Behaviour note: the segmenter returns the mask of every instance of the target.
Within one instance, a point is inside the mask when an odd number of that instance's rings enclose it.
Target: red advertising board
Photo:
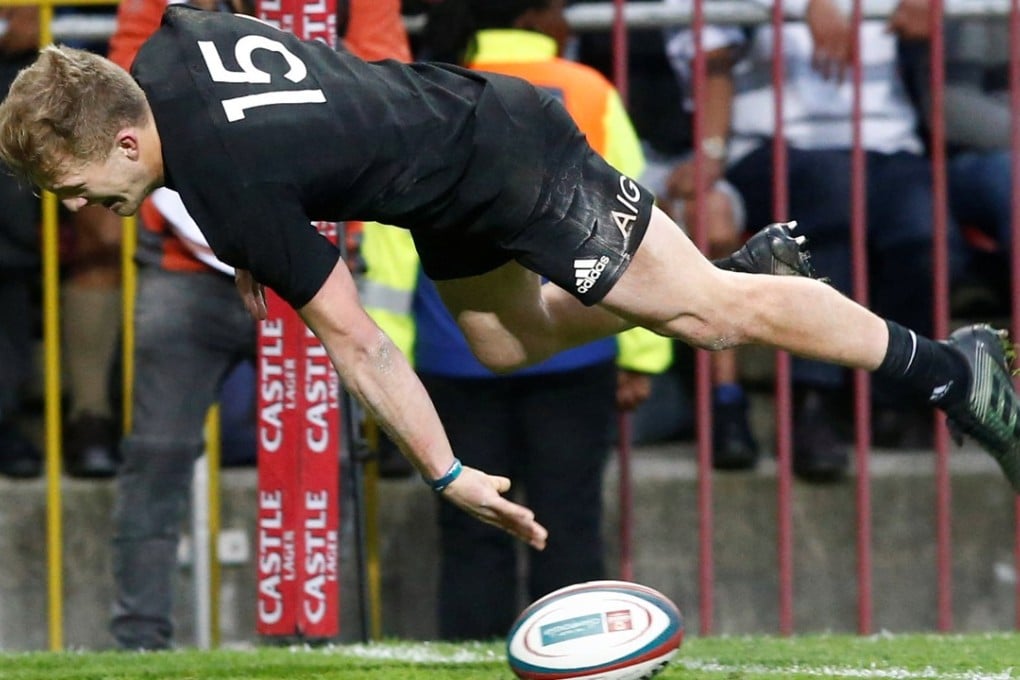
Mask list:
[[[333,47],[337,46],[337,7],[336,0],[260,0],[257,4],[257,17],[283,30],[289,31],[306,40],[320,40]]]
[[[259,503],[257,632],[261,635],[318,639],[336,637],[339,632],[339,457],[341,445],[339,382],[323,347],[306,328],[298,315],[276,295],[267,290],[268,318],[259,325],[259,420],[258,483]],[[336,47],[337,0],[260,0],[257,5],[258,18],[305,39],[316,39]],[[320,232],[337,242],[337,228],[333,223],[319,223]]]
[[[264,635],[295,635],[298,630],[298,561],[302,552],[299,542],[302,537],[295,522],[300,482],[302,409],[300,393],[303,323],[293,310],[277,296],[267,291],[268,317],[259,323],[258,352],[258,491],[257,578],[258,584],[257,631]]]

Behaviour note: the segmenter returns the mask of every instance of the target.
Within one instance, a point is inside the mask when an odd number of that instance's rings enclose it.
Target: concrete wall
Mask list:
[[[936,595],[933,458],[928,452],[873,455],[874,628],[895,631],[933,630],[936,625]],[[967,448],[952,455],[954,624],[961,631],[1008,629],[1014,624],[1014,499],[991,459]],[[757,472],[714,475],[714,630],[718,633],[778,632],[775,468],[767,460]],[[697,492],[690,446],[674,445],[634,450],[634,579],[663,591],[680,605],[692,635],[699,631]],[[795,625],[797,632],[856,631],[855,492],[853,482],[823,487],[795,483],[793,517],[795,537]],[[383,627],[386,636],[433,638],[436,567],[434,497],[417,479],[380,483],[380,539]],[[28,650],[48,648],[45,481],[18,482],[0,479],[0,650]],[[112,646],[106,628],[110,605],[109,521],[113,483],[64,479],[63,483],[64,643],[69,648],[103,649]],[[254,568],[250,556],[241,563],[224,565],[220,600],[223,643],[254,642]],[[254,470],[227,470],[223,476],[223,527],[254,546]],[[361,619],[356,565],[349,539],[342,554],[343,584],[342,640],[359,640]],[[176,610],[179,644],[194,644],[190,567],[180,568]],[[610,466],[606,485],[608,558],[613,575],[618,574],[617,470]]]

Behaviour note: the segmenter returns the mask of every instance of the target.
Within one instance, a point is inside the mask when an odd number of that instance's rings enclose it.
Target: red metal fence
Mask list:
[[[931,136],[933,183],[932,223],[934,232],[933,261],[934,337],[946,337],[949,331],[948,203],[943,99],[945,89],[943,23],[946,18],[942,0],[930,0],[932,121]],[[784,636],[794,632],[793,571],[792,397],[789,356],[779,351],[775,356],[777,569],[779,581],[778,628]],[[856,504],[857,601],[858,631],[862,634],[873,632],[871,463],[871,382],[869,373],[855,370],[853,385]],[[699,350],[696,361],[696,418],[698,467],[700,634],[707,635],[714,631],[713,505],[710,376],[707,353]],[[689,22],[698,49],[693,60],[694,149],[701,149],[702,125],[701,115],[706,69],[701,37],[706,25],[706,8],[714,3],[694,0],[688,16],[678,20],[681,9],[653,11],[648,4],[613,0],[614,73],[619,91],[627,94],[627,25],[654,25],[655,21]],[[943,414],[937,415],[934,441],[937,598],[937,627],[941,632],[953,629],[952,537],[951,533],[952,499],[949,471],[950,439]],[[853,147],[851,157],[851,255],[853,263],[852,295],[856,301],[868,305],[865,160],[861,132],[862,69],[858,31],[854,31],[852,82],[854,97]],[[773,135],[774,221],[786,221],[797,217],[788,213],[788,173],[783,131],[784,50],[781,27],[788,20],[781,2],[773,4],[769,17],[773,27],[773,103],[777,127]],[[1008,11],[1010,30],[1010,76],[1012,119],[1012,233],[1016,234],[1020,220],[1020,0],[1011,0]],[[1020,338],[1020,246],[1014,237],[1011,251],[1012,335]],[[693,236],[703,250],[706,245],[702,152],[698,151],[695,163],[695,185],[699,187]],[[1020,498],[1015,503],[1015,564],[1020,566]],[[854,0],[850,17],[857,28],[866,16],[862,0]],[[1015,625],[1020,629],[1020,582],[1015,587]],[[596,25],[598,11],[581,15]],[[641,13],[626,11],[646,4]]]

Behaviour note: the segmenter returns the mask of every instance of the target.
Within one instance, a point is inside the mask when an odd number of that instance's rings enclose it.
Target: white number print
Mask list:
[[[265,50],[278,53],[285,59],[289,70],[282,77],[294,83],[300,83],[307,75],[306,64],[278,41],[258,35],[248,35],[239,39],[234,48],[234,56],[240,70],[230,70],[225,67],[216,46],[210,41],[198,41],[198,45],[213,81],[227,83],[245,83],[266,84],[271,82],[273,75],[254,66],[252,55],[257,50]],[[221,102],[228,121],[233,122],[245,119],[247,109],[271,105],[325,103],[326,99],[322,89],[306,89],[302,90],[279,90],[225,99]]]

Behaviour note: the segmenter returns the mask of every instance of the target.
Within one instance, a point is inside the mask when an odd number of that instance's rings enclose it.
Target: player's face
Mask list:
[[[117,145],[105,160],[86,163],[69,164],[68,169],[57,177],[52,186],[48,187],[69,210],[76,211],[87,205],[101,205],[122,216],[134,215],[141,203],[152,189],[152,180],[138,161],[136,150]]]

